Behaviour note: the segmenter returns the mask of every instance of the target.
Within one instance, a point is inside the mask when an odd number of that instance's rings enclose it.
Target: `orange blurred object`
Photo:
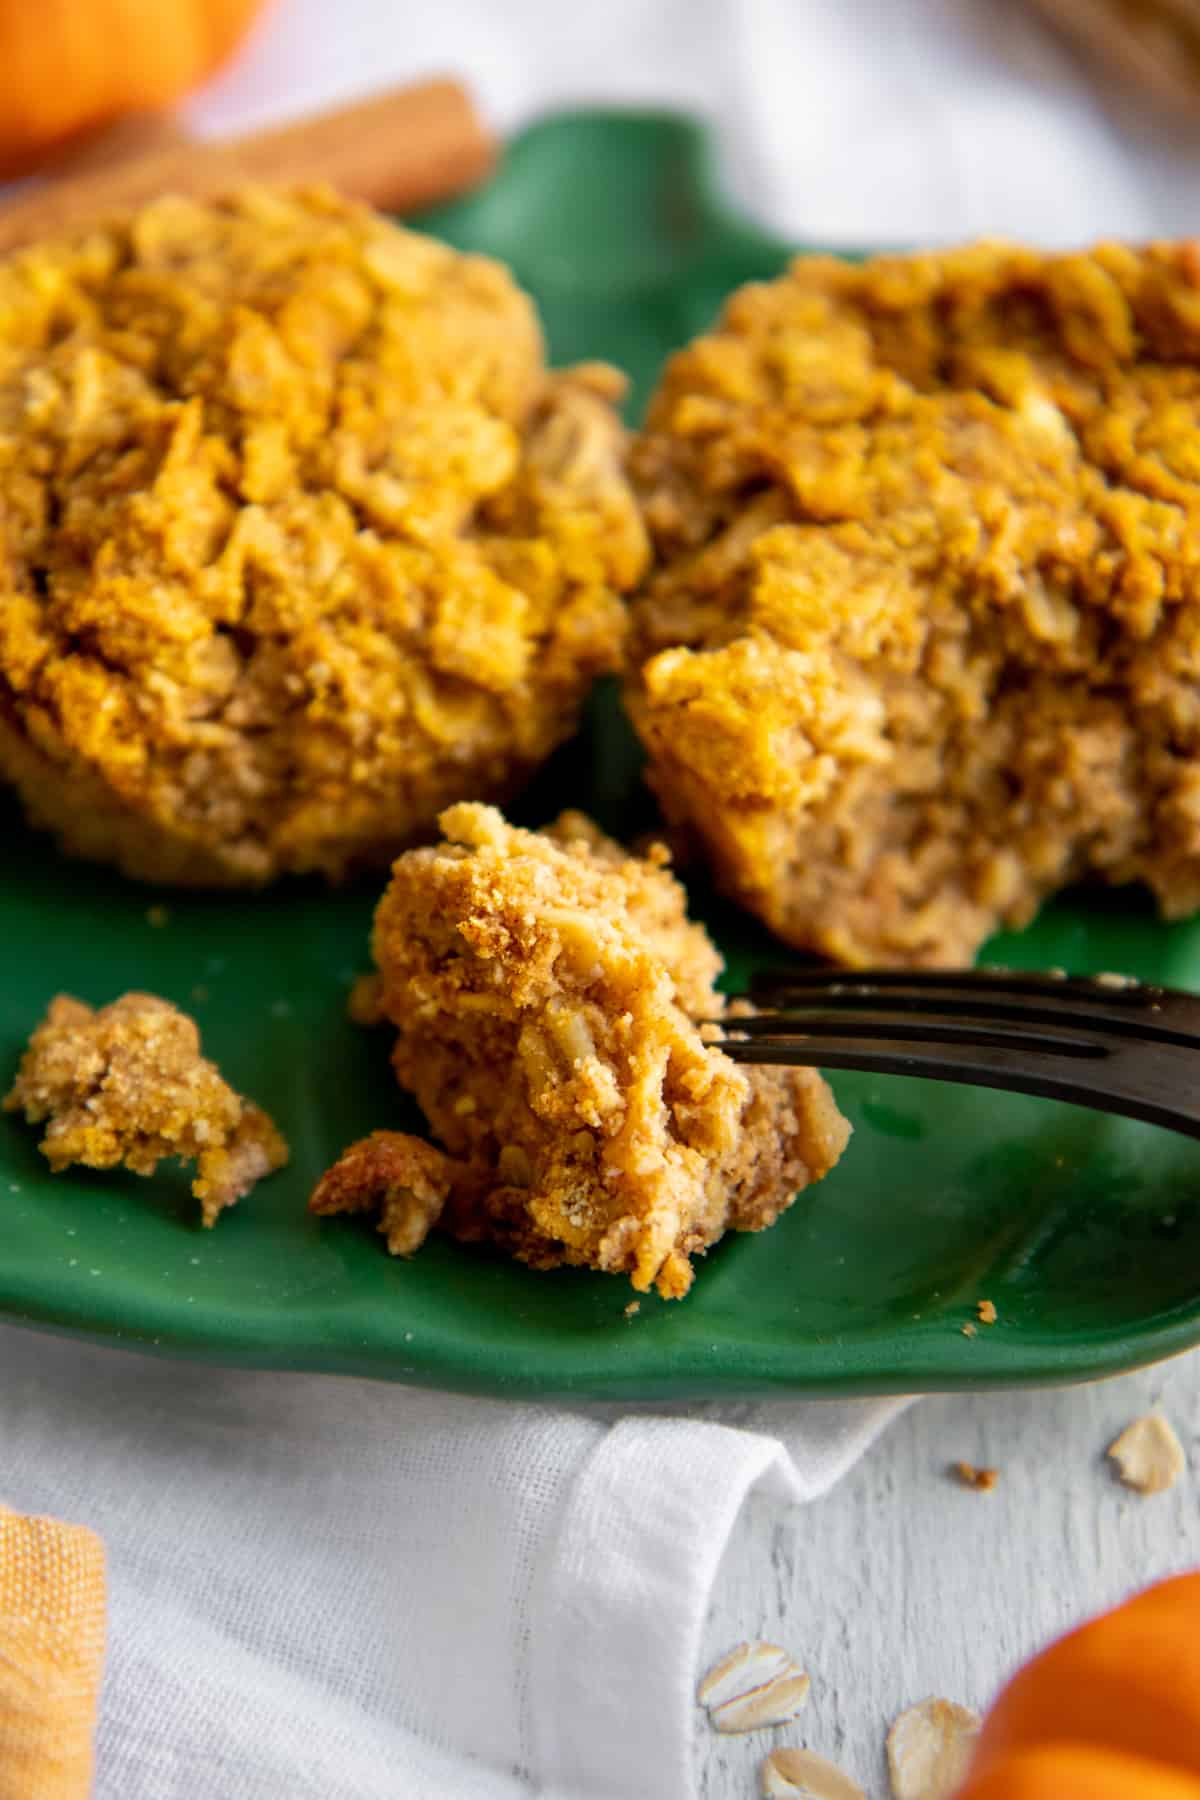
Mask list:
[[[1108,1751],[1068,1745],[1061,1745],[1020,1752],[997,1761],[983,1774],[972,1777],[955,1800],[1196,1800],[1200,1785],[1192,1776],[1171,1770],[1163,1764]]]
[[[1200,1800],[1200,1572],[1165,1581],[1061,1639],[1024,1667],[1004,1690],[986,1718],[971,1773],[957,1800]]]
[[[240,42],[264,0],[0,0],[0,178],[28,173],[75,138],[129,113],[168,105],[210,76]]]

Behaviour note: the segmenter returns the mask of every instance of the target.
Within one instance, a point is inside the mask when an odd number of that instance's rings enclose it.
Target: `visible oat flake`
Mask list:
[[[0,391],[5,487],[4,596],[0,606],[0,780],[77,855],[119,863],[127,874],[169,884],[257,886],[287,872],[338,877],[391,858],[455,798],[510,791],[568,737],[596,676],[621,667],[628,591],[646,564],[645,528],[625,475],[625,432],[593,368],[547,372],[536,310],[500,265],[410,233],[325,191],[267,194],[255,187],[210,204],[169,195],[28,249],[4,281]],[[85,598],[71,582],[94,570]]]
[[[810,1680],[782,1647],[761,1641],[739,1644],[710,1670],[698,1687],[697,1698],[708,1710],[711,1724],[719,1731],[730,1733],[754,1730],[786,1722],[797,1714],[809,1696]]]
[[[716,330],[671,357],[630,460],[654,546],[654,569],[633,603],[626,702],[674,831],[691,835],[718,875],[784,942],[852,966],[962,967],[996,926],[1026,922],[1047,893],[1085,868],[1148,882],[1168,917],[1193,910],[1198,850],[1183,828],[1147,830],[1146,818],[1193,820],[1200,731],[1195,707],[1194,460],[1196,257],[1171,244],[1048,255],[998,243],[911,256],[799,259],[779,281],[747,285],[729,299]],[[1104,13],[1132,18],[1193,14],[1195,7],[1107,3]],[[1161,521],[1167,494],[1178,524]]]
[[[838,1158],[851,1130],[813,1069],[743,1070],[700,1037],[699,1022],[722,1014],[726,1004],[714,985],[722,960],[702,927],[687,918],[685,890],[666,870],[631,857],[581,814],[567,814],[540,833],[514,828],[493,808],[467,803],[441,814],[444,842],[401,855],[375,917],[373,946],[381,978],[355,1016],[387,1017],[398,1029],[392,1068],[420,1105],[432,1132],[456,1163],[439,1216],[443,1230],[467,1243],[490,1242],[539,1270],[570,1264],[627,1275],[636,1291],[677,1300],[689,1290],[695,1258],[727,1230],[763,1230]],[[329,1210],[378,1208],[384,1192],[340,1185]]]
[[[886,1739],[893,1800],[949,1800],[965,1778],[975,1746],[981,1722],[977,1714],[961,1705],[933,1696],[899,1714]]]
[[[1163,1413],[1153,1412],[1133,1420],[1109,1447],[1107,1455],[1116,1463],[1121,1481],[1145,1496],[1170,1489],[1185,1467],[1185,1456],[1177,1435]]]
[[[811,1751],[790,1747],[774,1750],[760,1765],[760,1785],[764,1800],[865,1800],[864,1791],[831,1762]]]

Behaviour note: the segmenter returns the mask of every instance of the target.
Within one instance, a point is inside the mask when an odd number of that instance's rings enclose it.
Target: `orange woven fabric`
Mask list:
[[[106,1597],[104,1546],[91,1530],[44,1517],[22,1515],[0,1505],[0,1800],[85,1800],[90,1790],[93,1764],[93,1737],[104,1650]]]

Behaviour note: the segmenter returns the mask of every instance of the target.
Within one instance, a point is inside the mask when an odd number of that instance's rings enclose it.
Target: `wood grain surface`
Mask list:
[[[741,1638],[762,1636],[787,1646],[813,1679],[809,1703],[793,1727],[729,1738],[718,1738],[697,1710],[697,1754],[703,1800],[754,1800],[758,1762],[775,1744],[802,1743],[837,1761],[876,1800],[887,1800],[884,1734],[896,1711],[932,1693],[983,1709],[1010,1671],[1051,1636],[1152,1580],[1200,1563],[1200,1361],[1199,1352],[1147,1371],[1087,1387],[1039,1392],[933,1398],[911,1408],[840,1485],[813,1506],[788,1508],[758,1500],[747,1509],[725,1558],[706,1630],[702,1668]],[[1147,1499],[1119,1485],[1103,1452],[1125,1423],[1161,1404],[1182,1439],[1189,1466],[1172,1491]],[[969,1491],[948,1476],[947,1465],[957,1459],[1000,1468],[999,1485],[990,1493]]]

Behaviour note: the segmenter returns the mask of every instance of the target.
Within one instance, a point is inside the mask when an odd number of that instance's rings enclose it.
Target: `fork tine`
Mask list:
[[[725,1031],[754,1040],[785,1045],[814,1036],[824,1039],[852,1038],[868,1042],[900,1042],[933,1043],[1051,1051],[1064,1056],[1102,1057],[1110,1053],[1101,1031],[1071,1030],[1074,1020],[1050,1019],[1056,1030],[1019,1028],[977,1020],[970,1021],[926,1012],[897,1015],[882,1009],[849,1008],[823,1012],[768,1013],[735,1017],[721,1022]],[[720,1047],[729,1048],[728,1037]]]
[[[762,1021],[774,1018],[789,1031],[844,1030],[846,1020],[859,1020],[865,1029],[869,1023],[907,1016],[925,1021],[962,1019],[976,1026],[1010,1023],[1020,1027],[1024,1039],[1047,1030],[1055,1035],[1071,1031],[1176,1044],[1183,1048],[1200,1049],[1200,1031],[1176,1029],[1156,1015],[1110,1012],[1100,1007],[1077,1007],[1069,1004],[1039,1005],[1017,999],[994,1000],[988,993],[965,995],[888,990],[847,995],[828,987],[807,998],[799,991],[787,994],[774,1009],[737,1021],[738,1030],[760,1031],[767,1028]]]
[[[1121,987],[1095,978],[1018,975],[990,971],[874,972],[866,973],[821,970],[767,974],[751,984],[751,997],[759,1007],[785,1013],[791,1029],[804,1029],[804,1019],[813,1012],[844,1017],[869,1014],[961,1017],[977,1024],[1010,1021],[1025,1029],[1080,1030],[1200,1049],[1200,997],[1144,983]]]
[[[1072,975],[1060,970],[1041,971],[1013,970],[997,966],[958,970],[916,970],[888,969],[864,971],[816,965],[812,967],[759,971],[751,978],[750,995],[762,1005],[776,1004],[784,993],[816,991],[846,993],[906,990],[940,994],[953,990],[980,997],[1000,993],[1132,1009],[1148,1008],[1160,1003],[1168,991],[1157,985],[1114,976]]]
[[[877,1039],[810,1039],[806,1040],[732,1039],[720,1045],[726,1054],[741,1065],[812,1066],[835,1070],[856,1070],[888,1075],[917,1076],[957,1084],[998,1089],[1065,1101],[1110,1114],[1119,1114],[1200,1138],[1200,1107],[1189,1100],[1169,1101],[1170,1085],[1154,1079],[1104,1080],[1096,1073],[1090,1081],[1083,1068],[1106,1070],[1109,1064],[1069,1059],[1051,1051],[960,1045],[948,1050],[945,1043],[915,1040],[883,1048]]]

